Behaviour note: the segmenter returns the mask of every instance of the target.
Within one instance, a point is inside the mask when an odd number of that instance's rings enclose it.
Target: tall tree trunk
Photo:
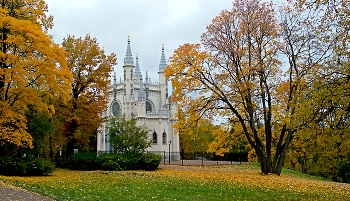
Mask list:
[[[78,127],[78,121],[75,119],[71,119],[70,123],[69,121],[68,124],[68,128],[66,137],[67,137],[66,153],[66,157],[68,158],[74,153],[75,143],[74,135]]]

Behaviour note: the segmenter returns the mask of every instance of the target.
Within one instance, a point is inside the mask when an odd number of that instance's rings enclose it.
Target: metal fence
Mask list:
[[[214,153],[202,152],[191,153],[181,152],[156,151],[147,151],[147,153],[154,153],[160,155],[162,158],[161,164],[168,165],[166,164],[175,165],[203,165],[201,166],[208,165],[221,165],[240,164],[248,161],[248,154],[247,152],[235,153],[225,153],[225,154],[221,156]],[[109,152],[102,151],[98,151],[96,155],[103,154],[111,154],[115,152],[113,152],[107,151]]]
[[[162,156],[162,164],[183,165],[221,165],[236,164],[240,164],[243,162],[247,162],[248,160],[248,153],[225,153],[225,154],[221,156],[214,153],[202,152],[192,153],[178,152],[156,151],[148,151],[148,153],[154,153],[159,155]]]

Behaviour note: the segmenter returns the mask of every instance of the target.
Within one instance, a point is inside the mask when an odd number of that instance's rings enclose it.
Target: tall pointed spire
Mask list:
[[[164,52],[164,44],[162,44],[162,49],[161,58],[159,66],[159,71],[162,72],[165,70],[167,63],[166,65],[166,60]]]
[[[133,60],[130,44],[130,36],[128,36],[128,41],[126,53],[124,60],[124,65],[130,64],[132,65],[134,64],[134,60]]]
[[[136,52],[136,62],[134,74],[134,79],[135,79],[137,80],[142,79],[142,75],[140,69],[138,59],[138,55]]]

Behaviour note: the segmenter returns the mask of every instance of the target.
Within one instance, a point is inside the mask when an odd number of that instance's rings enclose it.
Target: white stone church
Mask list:
[[[152,145],[147,151],[155,151],[160,153],[171,152],[179,152],[179,135],[175,134],[172,127],[175,120],[174,118],[175,106],[171,101],[171,99],[168,94],[168,82],[166,79],[164,71],[167,64],[164,52],[164,45],[162,49],[158,73],[159,77],[159,83],[151,82],[151,78],[147,77],[149,72],[145,71],[145,77],[142,75],[137,54],[135,62],[132,53],[130,43],[130,38],[128,38],[126,53],[123,66],[124,72],[124,79],[117,80],[115,71],[114,74],[113,87],[109,94],[109,99],[108,108],[104,115],[105,116],[111,116],[124,115],[127,117],[133,118],[137,121],[137,125],[147,125],[149,132],[149,136],[152,140]],[[107,126],[104,124],[100,132],[97,137],[97,152],[113,152],[113,145],[109,141],[110,138]]]

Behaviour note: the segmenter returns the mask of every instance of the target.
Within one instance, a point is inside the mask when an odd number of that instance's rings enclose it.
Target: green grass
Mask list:
[[[314,176],[306,174],[293,170],[285,168],[283,168],[281,174],[281,175],[286,176],[291,176],[297,178],[301,178],[314,180],[327,181],[332,181],[329,179],[324,177],[318,176]],[[256,162],[253,162],[249,164],[251,165],[246,166],[245,168],[256,171],[260,171],[260,164]]]
[[[54,172],[52,176],[42,177],[14,177],[0,176],[0,180],[13,185],[50,197],[56,200],[192,200],[296,200],[350,200],[350,185],[343,185],[339,186],[337,183],[321,181],[313,178],[304,178],[298,173],[288,170],[284,170],[288,175],[279,177],[274,175],[264,176],[259,174],[259,167],[255,165],[235,165],[233,166],[195,167],[179,166],[169,166],[152,172],[142,171],[121,171],[117,172],[99,171],[78,171],[64,170],[60,169]]]

